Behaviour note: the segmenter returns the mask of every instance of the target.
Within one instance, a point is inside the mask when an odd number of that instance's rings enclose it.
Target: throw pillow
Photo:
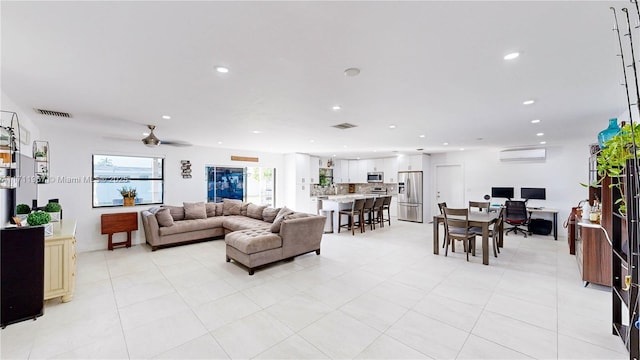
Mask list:
[[[262,220],[263,218],[263,213],[264,209],[268,206],[264,206],[252,204],[250,203],[247,208],[247,216],[255,219]]]
[[[276,208],[268,207],[263,210],[263,212],[262,216],[263,216],[262,220],[266,222],[273,223],[280,210],[280,208]]]
[[[205,219],[207,216],[206,211],[206,207],[204,202],[191,203],[184,202],[185,219]]]
[[[206,215],[208,217],[206,218],[218,216],[216,215],[217,209],[217,203],[208,202],[205,204],[206,210]]]
[[[289,209],[285,206],[286,207],[282,207],[270,228],[270,231],[274,233],[278,233],[280,230],[281,224],[284,219],[284,217],[290,214],[293,214],[294,212],[293,210]]]
[[[176,206],[164,205],[163,208],[168,208],[174,221],[178,221],[183,220],[185,219],[184,208],[185,207],[180,206]]]
[[[247,216],[247,212],[248,206],[252,203],[248,202],[242,202],[241,208],[240,215]]]
[[[233,215],[241,215],[241,210],[242,202],[241,200],[229,199],[223,199],[223,214],[224,216]]]
[[[159,207],[152,207],[148,210],[151,214],[155,214],[154,215],[160,210],[162,209]]]
[[[174,221],[169,209],[165,208],[161,208],[163,209],[158,210],[155,215],[159,225],[162,227],[168,227],[174,225]]]

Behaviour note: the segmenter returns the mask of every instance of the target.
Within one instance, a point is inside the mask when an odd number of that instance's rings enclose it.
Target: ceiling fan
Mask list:
[[[150,131],[148,135],[145,138],[141,139],[142,143],[149,147],[155,147],[161,144],[173,146],[179,146],[183,147],[187,146],[191,146],[191,144],[187,142],[182,141],[162,140],[156,137],[154,133],[155,125],[147,125]]]

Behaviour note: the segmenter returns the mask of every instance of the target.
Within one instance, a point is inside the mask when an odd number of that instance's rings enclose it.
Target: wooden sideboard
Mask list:
[[[577,219],[576,224],[575,255],[585,287],[590,283],[594,283],[607,286],[611,286],[612,262],[612,251],[611,246],[607,240],[599,224],[593,224],[587,220]]]
[[[76,228],[76,219],[64,219],[54,223],[54,236],[45,237],[45,251],[44,272],[45,276],[44,283],[44,300],[62,296],[62,302],[67,302],[72,300],[75,283],[76,259],[76,240],[75,236]]]

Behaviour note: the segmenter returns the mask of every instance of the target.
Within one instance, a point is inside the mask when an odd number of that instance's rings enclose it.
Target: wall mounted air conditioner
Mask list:
[[[529,149],[513,149],[503,150],[499,152],[499,157],[500,161],[523,161],[542,160],[546,159],[546,148],[531,148]]]

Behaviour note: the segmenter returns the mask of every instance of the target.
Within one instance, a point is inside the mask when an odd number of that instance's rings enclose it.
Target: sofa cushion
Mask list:
[[[204,202],[200,202],[192,203],[184,202],[183,205],[184,206],[185,218],[186,220],[199,219],[205,219],[207,216],[206,211],[206,207]]]
[[[224,213],[223,212],[224,205],[221,201],[220,203],[216,203],[216,216],[223,216]]]
[[[174,221],[178,221],[183,220],[185,219],[184,208],[185,207],[179,206],[162,205],[163,208],[168,208]]]
[[[236,249],[245,254],[252,254],[272,249],[278,248],[282,246],[282,240],[280,236],[272,233],[264,227],[263,229],[250,229],[233,232],[226,235],[225,240],[226,244]]]
[[[242,202],[240,213],[240,215],[244,216],[248,216],[247,215],[248,206],[252,203],[248,202]]]
[[[224,219],[223,226],[227,231],[236,231],[248,229],[263,228],[268,228],[271,224],[265,222],[261,220],[255,219],[249,217],[238,215],[233,216],[226,216],[222,218]]]
[[[241,215],[241,210],[242,202],[241,200],[231,199],[223,199],[223,214],[224,216],[235,215]]]
[[[165,208],[161,209],[159,209],[155,214],[159,226],[164,227],[168,227],[174,225],[174,221],[172,217],[169,209]]]
[[[208,202],[205,204],[206,212],[206,217],[214,217],[218,215],[216,215],[217,209],[217,203]]]
[[[167,227],[163,227],[159,228],[159,232],[161,236],[183,233],[192,231],[205,230],[215,228],[222,228],[224,217],[212,217],[214,218],[199,219],[189,220],[175,221],[173,226]]]
[[[152,207],[147,210],[152,214],[155,215],[157,215],[155,214],[163,208],[159,207],[155,206],[157,207]]]
[[[256,219],[261,220],[263,220],[263,213],[264,209],[268,206],[257,205],[253,204],[250,203],[247,208],[247,214],[246,216]]]
[[[281,224],[284,219],[285,216],[294,213],[294,211],[290,209],[289,209],[285,206],[284,208],[283,206],[274,220],[273,223],[270,228],[271,232],[276,233],[280,231]]]
[[[310,214],[299,212],[294,212],[294,213],[286,215],[285,214],[284,220],[295,219],[301,218],[305,218],[311,216],[315,216]]]
[[[274,221],[280,210],[280,208],[276,208],[268,207],[263,210],[263,221],[271,223]]]

